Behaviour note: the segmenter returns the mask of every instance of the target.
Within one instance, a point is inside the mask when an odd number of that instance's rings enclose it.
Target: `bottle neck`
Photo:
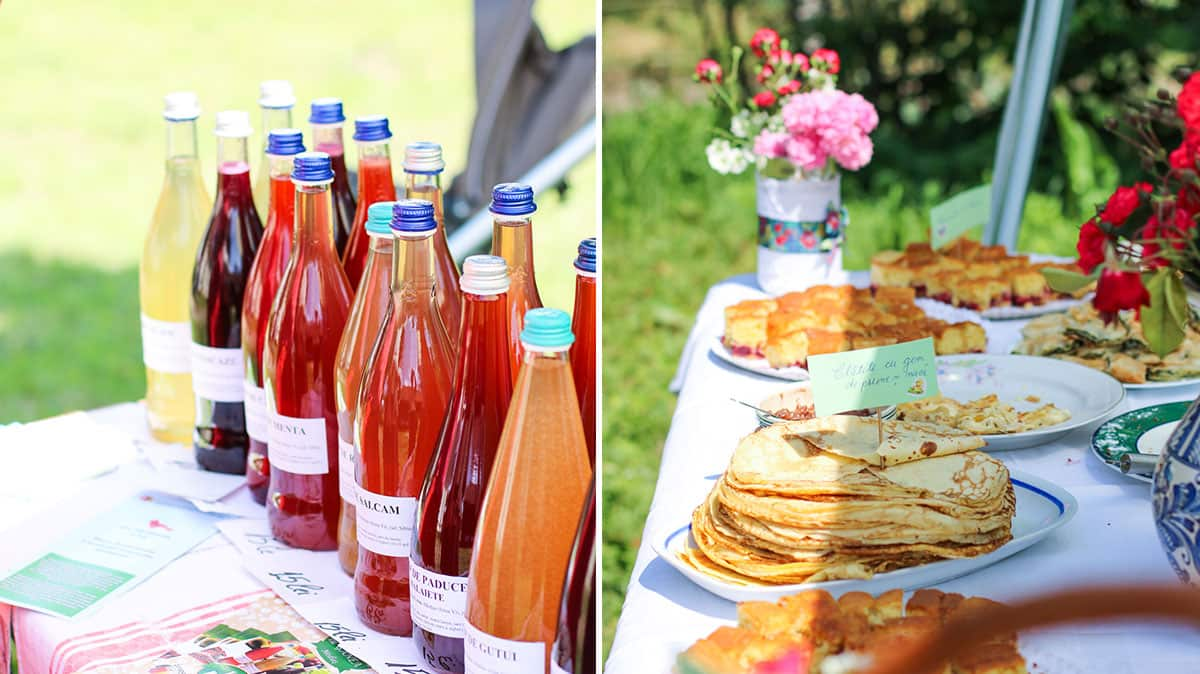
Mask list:
[[[217,158],[220,173],[238,173],[249,170],[248,161],[248,142],[246,137],[218,137],[217,144]]]
[[[395,239],[393,275],[393,291],[400,295],[406,290],[419,291],[432,301],[433,295],[429,291],[435,286],[436,272],[432,235],[416,237],[398,235]]]
[[[313,146],[315,151],[324,152],[332,156],[344,155],[343,124],[313,124],[312,129]]]
[[[502,257],[507,261],[511,270],[523,270],[532,275],[533,269],[533,253],[531,219],[524,216],[496,216],[494,220],[493,233],[493,247],[492,254]]]
[[[197,125],[195,120],[167,120],[167,156],[168,160],[181,159],[194,159],[198,157]]]
[[[330,182],[315,184],[295,184],[294,244],[299,248],[312,246],[332,252],[334,248],[332,216],[332,206],[329,187]]]
[[[394,200],[394,186],[392,174],[389,144],[385,141],[358,142],[359,176],[358,182],[359,200],[376,201],[370,196],[382,193],[391,195]]]
[[[289,179],[293,169],[294,159],[294,155],[277,155],[267,154],[269,175],[273,179]]]
[[[530,365],[536,362],[540,363],[544,363],[548,361],[560,361],[565,363],[569,363],[569,348],[553,351],[545,351],[533,349],[523,342],[521,343],[524,349],[523,362],[524,365]]]
[[[441,189],[441,172],[429,174],[421,173],[414,173],[405,171],[405,189],[407,198],[423,199],[431,202],[434,206],[436,219],[439,230],[444,227],[442,187]]]
[[[266,148],[268,135],[271,130],[292,128],[292,108],[272,108],[262,107],[261,113],[263,140],[263,147],[264,153]]]

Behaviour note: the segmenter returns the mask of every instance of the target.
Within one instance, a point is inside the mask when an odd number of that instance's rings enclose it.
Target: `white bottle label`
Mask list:
[[[468,577],[442,575],[425,569],[416,564],[410,563],[409,567],[411,614],[413,623],[426,630],[442,636],[454,638],[463,638]]]
[[[268,416],[268,431],[269,459],[272,467],[289,473],[305,475],[322,475],[329,472],[329,461],[326,434],[325,418],[299,418],[284,416],[269,409]]]
[[[265,395],[265,389],[244,380],[243,385],[246,430],[248,434],[252,439],[269,444],[268,417]]]
[[[542,642],[531,642],[517,641],[498,638],[479,630],[466,621],[465,626],[465,674],[543,674],[546,670],[546,644]]]
[[[191,372],[191,364],[189,346],[191,342],[191,328],[189,322],[172,322],[156,320],[141,313],[141,326],[143,357],[143,362],[147,368],[163,373],[180,374]]]
[[[356,455],[354,445],[344,440],[339,433],[338,441],[339,481],[339,492],[343,501],[350,503],[355,503],[356,493]]]
[[[244,373],[243,353],[241,348],[217,348],[205,346],[191,342],[191,358],[193,389],[197,397],[218,402],[242,402],[244,397],[243,385]]]
[[[355,503],[358,541],[360,546],[377,554],[405,558],[410,555],[417,500],[413,497],[395,497],[379,495],[368,490],[361,486],[357,486]]]

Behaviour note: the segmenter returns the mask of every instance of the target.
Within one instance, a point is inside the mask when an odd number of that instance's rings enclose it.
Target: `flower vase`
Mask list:
[[[1200,481],[1200,398],[1189,408],[1168,440],[1159,458],[1155,472],[1153,491],[1153,508],[1158,535],[1171,565],[1181,580],[1193,586],[1200,587]]]
[[[841,203],[839,175],[826,179],[797,176],[783,179],[767,177],[760,173],[756,175],[758,227],[757,252],[757,282],[763,290],[773,295],[804,289],[819,284],[843,284],[849,278],[842,266],[842,244],[848,219]]]

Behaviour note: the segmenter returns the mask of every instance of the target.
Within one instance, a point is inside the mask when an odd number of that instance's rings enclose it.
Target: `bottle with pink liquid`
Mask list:
[[[312,101],[309,120],[312,127],[312,142],[314,150],[328,154],[332,164],[334,177],[330,192],[332,207],[335,247],[340,260],[349,242],[356,211],[356,199],[349,183],[345,157],[343,129],[346,120],[341,99],[336,98],[322,98]]]

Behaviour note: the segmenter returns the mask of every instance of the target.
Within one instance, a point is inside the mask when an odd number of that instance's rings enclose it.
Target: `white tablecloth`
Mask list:
[[[723,307],[760,294],[750,274],[721,282],[709,291],[687,345],[672,389],[679,390],[678,403],[665,444],[658,482],[606,669],[607,674],[653,674],[670,672],[678,653],[719,626],[736,622],[735,604],[704,591],[654,555],[651,540],[690,521],[690,512],[706,495],[713,482],[704,478],[723,472],[737,440],[757,427],[753,412],[730,401],[730,396],[753,402],[790,384],[737,370],[707,352],[712,339],[723,332]],[[1091,428],[1078,429],[1063,440],[1036,448],[994,453],[1010,466],[1058,483],[1078,498],[1079,512],[1071,522],[1037,545],[1002,562],[937,586],[946,591],[1009,600],[1075,585],[1126,582],[1172,582],[1175,578],[1157,538],[1152,519],[1149,485],[1126,477],[1101,464],[1089,451]],[[1039,664],[1033,671],[1061,674],[1148,672],[1200,672],[1200,634],[1151,624],[1109,624],[1068,628],[1022,637],[1022,649]],[[1196,397],[1199,387],[1128,392],[1125,409]],[[989,352],[1006,353],[1016,341],[1023,321],[988,322]]]

